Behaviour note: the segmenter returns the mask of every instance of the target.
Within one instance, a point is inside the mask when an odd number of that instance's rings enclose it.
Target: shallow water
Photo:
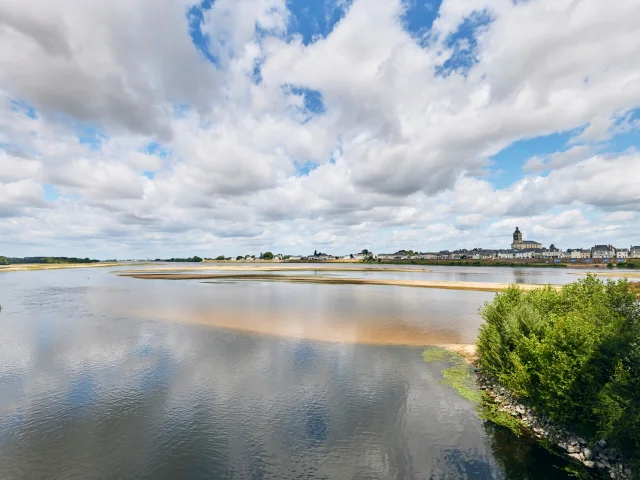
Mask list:
[[[39,478],[246,478],[417,479],[568,478],[559,468],[565,464],[528,441],[480,420],[473,406],[441,382],[443,364],[424,364],[419,347],[374,344],[413,338],[467,342],[474,337],[479,324],[477,309],[492,293],[349,285],[308,285],[257,282],[213,284],[140,280],[116,276],[104,269],[0,273],[0,407],[0,479]],[[337,341],[319,341],[331,331],[339,331]],[[266,334],[252,332],[261,325]]]
[[[394,264],[364,264],[316,263],[308,264],[286,263],[279,264],[225,263],[153,264],[140,267],[131,267],[125,270],[147,271],[166,268],[171,270],[162,273],[180,273],[249,274],[298,275],[307,276],[311,275],[356,278],[367,278],[471,282],[538,284],[566,284],[582,278],[588,273],[610,273],[604,268],[579,268],[517,267],[488,267]],[[281,270],[267,271],[250,271],[252,267],[263,268],[281,268]],[[607,276],[604,280],[619,278]],[[365,271],[369,267],[373,271]],[[225,270],[215,270],[221,267]]]

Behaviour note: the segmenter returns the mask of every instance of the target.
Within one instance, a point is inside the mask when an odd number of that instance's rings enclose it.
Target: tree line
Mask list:
[[[21,258],[13,257],[0,256],[0,265],[25,264],[72,264],[95,263],[99,262],[99,260],[86,258],[68,257],[25,257]]]

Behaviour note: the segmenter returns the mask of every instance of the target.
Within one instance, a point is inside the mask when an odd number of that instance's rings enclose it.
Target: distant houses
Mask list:
[[[461,249],[452,251],[446,250],[435,252],[416,252],[401,250],[394,253],[378,253],[377,258],[384,261],[397,260],[522,260],[538,259],[549,262],[556,262],[564,260],[572,262],[590,259],[618,259],[622,261],[628,258],[640,258],[640,246],[632,246],[628,248],[616,248],[611,245],[597,245],[587,249],[581,248],[569,249],[564,251],[552,245],[548,248],[543,248],[539,242],[523,239],[522,233],[517,226],[513,236],[512,249],[493,249],[475,248],[471,250]]]
[[[343,255],[332,255],[316,251],[309,256],[274,254],[272,260],[281,261],[311,261],[315,262],[330,261],[393,261],[428,260],[536,260],[547,263],[564,261],[571,262],[590,262],[592,258],[604,262],[615,259],[620,263],[630,259],[640,259],[640,246],[631,246],[627,248],[617,248],[609,244],[594,245],[590,248],[572,248],[565,250],[557,248],[552,244],[547,248],[542,247],[540,242],[529,240],[523,240],[523,233],[516,227],[510,249],[488,249],[479,247],[471,249],[444,250],[428,252],[415,252],[411,250],[400,250],[393,253],[384,253],[376,254],[365,249],[360,252]],[[240,256],[235,260],[256,261],[256,256],[248,255],[244,257]]]

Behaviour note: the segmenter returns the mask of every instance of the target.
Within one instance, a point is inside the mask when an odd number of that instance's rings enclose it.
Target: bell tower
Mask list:
[[[513,234],[513,239],[514,243],[521,243],[522,241],[522,233],[520,232],[518,227],[516,227],[515,231]]]
[[[520,232],[518,227],[516,227],[516,229],[514,233],[513,234],[513,238],[512,249],[519,249],[521,248],[522,240],[522,233]]]

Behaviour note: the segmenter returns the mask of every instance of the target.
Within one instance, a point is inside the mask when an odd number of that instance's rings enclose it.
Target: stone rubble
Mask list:
[[[520,403],[502,387],[498,383],[487,377],[480,372],[476,371],[478,385],[480,389],[484,390],[501,411],[507,413],[515,418],[537,438],[549,441],[568,457],[590,469],[597,469],[609,474],[609,478],[617,480],[631,480],[633,476],[631,470],[623,462],[621,455],[612,448],[607,448],[606,440],[600,440],[591,445],[585,440],[565,430],[555,428],[545,416],[536,414],[533,410]]]

